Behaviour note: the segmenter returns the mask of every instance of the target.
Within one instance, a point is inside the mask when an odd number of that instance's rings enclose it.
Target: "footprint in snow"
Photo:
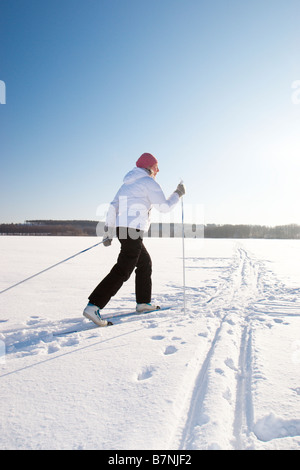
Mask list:
[[[198,336],[206,338],[208,335],[208,333],[206,332],[201,332],[197,334],[199,335]]]
[[[165,350],[164,355],[169,355],[173,354],[177,352],[177,348],[175,346],[171,345],[167,346]]]
[[[152,377],[153,373],[155,369],[155,368],[151,366],[147,366],[142,369],[142,370],[137,376],[137,380],[140,381],[146,380]]]
[[[27,325],[32,326],[30,325],[34,325],[38,323],[39,323],[39,317],[37,316],[31,316],[31,318],[30,316],[31,320],[27,321]]]
[[[237,369],[234,364],[233,359],[229,358],[227,358],[224,362],[228,368],[233,369],[231,370],[237,371]]]
[[[164,336],[158,335],[154,335],[156,336],[152,336],[151,339],[154,340],[161,340],[165,338]]]
[[[158,327],[158,324],[155,322],[148,322],[148,325],[147,323],[146,328],[154,328]]]

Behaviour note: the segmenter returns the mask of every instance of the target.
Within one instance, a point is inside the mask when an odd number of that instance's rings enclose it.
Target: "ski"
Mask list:
[[[106,314],[108,315],[103,314],[102,317],[105,320],[111,320],[120,319],[131,316],[136,316],[136,317],[150,313],[157,312],[159,312],[171,309],[174,307],[172,306],[166,306],[168,307],[164,307],[156,309],[149,310],[142,312],[137,312],[136,310],[128,312],[122,313],[117,312],[116,314]]]
[[[144,312],[128,311],[123,313],[107,314],[102,316],[103,319],[108,321],[112,324],[106,326],[113,326],[112,320],[121,320],[130,316],[135,317],[139,317],[145,315],[149,313],[159,312],[167,310],[174,308],[174,306],[161,307],[162,308],[145,311]],[[62,336],[74,333],[77,333],[91,330],[99,328],[107,328],[105,327],[101,327],[91,321],[86,324],[83,319],[81,323],[71,328],[54,332],[53,331],[53,336]]]
[[[54,337],[55,336],[62,336],[74,333],[77,333],[95,329],[100,327],[100,326],[92,322],[87,323],[83,323],[83,320],[82,323],[72,328],[70,328],[63,330],[57,331],[52,333]]]

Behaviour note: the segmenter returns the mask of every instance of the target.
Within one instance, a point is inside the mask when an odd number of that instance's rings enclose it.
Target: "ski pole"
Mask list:
[[[182,246],[183,266],[183,297],[184,311],[184,315],[186,312],[186,291],[185,272],[185,241],[184,218],[184,210],[183,197],[181,197],[181,202],[182,222]],[[180,184],[183,184],[183,180],[182,181],[181,179]]]
[[[0,294],[1,294],[25,282],[49,270],[73,258],[97,246],[103,243],[103,239],[102,241],[96,244],[77,253],[43,270],[19,282],[1,291],[0,290]]]

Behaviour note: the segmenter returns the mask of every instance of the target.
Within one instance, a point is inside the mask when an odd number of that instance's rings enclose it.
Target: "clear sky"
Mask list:
[[[204,205],[204,223],[235,223],[275,225],[300,222],[300,0],[0,0],[0,80],[6,85],[5,104],[0,104],[0,222],[22,222],[27,219],[97,219],[97,207],[113,198],[126,172],[133,168],[138,157],[145,151],[158,157],[160,172],[157,179],[168,196],[182,178],[186,185],[185,206]]]

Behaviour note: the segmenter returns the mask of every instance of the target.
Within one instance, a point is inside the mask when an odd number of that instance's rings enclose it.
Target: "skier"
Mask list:
[[[185,193],[185,186],[181,182],[167,200],[160,186],[154,179],[159,171],[157,159],[151,153],[143,153],[136,163],[136,167],[124,177],[123,184],[110,204],[105,224],[103,242],[104,246],[110,246],[113,238],[113,233],[115,228],[121,247],[117,262],[106,277],[100,283],[89,296],[89,302],[84,310],[83,315],[101,327],[112,324],[101,317],[101,311],[109,301],[129,278],[135,267],[135,275],[136,311],[140,313],[146,311],[158,309],[158,306],[151,304],[151,297],[152,283],[151,279],[152,269],[152,264],[150,256],[143,243],[143,235],[150,225],[150,212],[153,205],[161,212],[171,211]]]

